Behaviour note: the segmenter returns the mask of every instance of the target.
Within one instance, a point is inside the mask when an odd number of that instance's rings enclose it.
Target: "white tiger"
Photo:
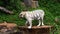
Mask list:
[[[44,11],[42,10],[36,10],[32,11],[25,11],[20,13],[19,16],[19,17],[23,17],[21,18],[25,17],[27,20],[25,24],[25,26],[28,22],[30,26],[27,27],[30,28],[32,27],[32,20],[36,19],[39,20],[39,24],[36,26],[44,25],[43,22],[44,15]],[[40,20],[41,20],[41,21],[40,22]]]

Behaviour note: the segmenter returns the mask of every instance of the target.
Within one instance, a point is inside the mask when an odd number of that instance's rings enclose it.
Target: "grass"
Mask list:
[[[59,22],[55,22],[55,17],[59,17],[60,19],[60,1],[58,0],[38,0],[39,2],[39,7],[35,9],[41,9],[45,11],[44,24],[46,25],[50,25],[54,26],[54,32],[55,30],[54,34],[59,34],[60,33],[59,29],[60,31],[60,20]],[[9,4],[5,5],[4,4],[2,0],[0,0],[0,6],[2,6],[14,12],[14,15],[10,15],[5,13],[1,11],[0,12],[0,21],[1,23],[5,21],[10,22],[16,23],[17,24],[21,26],[25,24],[26,19],[19,18],[19,14],[23,9],[28,8],[22,5],[21,5],[20,1],[21,2],[20,0],[16,1],[16,0],[11,1],[13,0],[10,0]],[[33,8],[29,8],[27,9],[31,11],[32,10],[36,10]],[[34,20],[33,25],[36,25],[38,23],[35,21]],[[16,2],[13,2],[14,1]],[[35,22],[37,23],[34,23]]]

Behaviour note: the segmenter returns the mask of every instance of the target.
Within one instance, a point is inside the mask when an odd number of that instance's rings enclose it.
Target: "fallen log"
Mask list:
[[[5,8],[0,6],[0,10],[6,12],[4,13],[13,14],[13,12],[8,10],[8,9]]]

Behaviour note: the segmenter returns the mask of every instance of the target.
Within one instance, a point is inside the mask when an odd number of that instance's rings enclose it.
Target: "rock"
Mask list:
[[[9,23],[5,22],[4,23],[0,23],[0,33],[5,34],[10,34],[16,32],[17,32],[17,28],[16,30],[17,25],[13,23]]]

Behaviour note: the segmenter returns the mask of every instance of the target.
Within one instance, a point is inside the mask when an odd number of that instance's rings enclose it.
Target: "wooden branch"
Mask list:
[[[0,10],[4,11],[4,12],[9,14],[13,14],[13,12],[8,10],[5,8],[0,6]]]

